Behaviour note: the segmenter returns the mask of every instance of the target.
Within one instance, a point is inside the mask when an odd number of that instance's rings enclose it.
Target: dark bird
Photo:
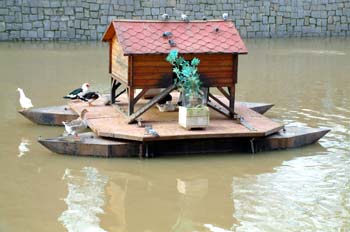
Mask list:
[[[83,101],[88,102],[89,106],[92,106],[92,102],[93,102],[99,98],[99,96],[100,98],[99,93],[95,92],[89,92],[80,97],[79,95],[79,99]]]
[[[158,133],[153,129],[152,125],[146,125],[145,128],[146,135],[147,134],[151,135],[155,137],[160,137]]]
[[[169,94],[165,96],[165,97],[158,101],[158,104],[162,104],[161,105],[166,103],[167,102],[171,101],[172,100],[172,96]]]
[[[87,93],[89,89],[90,85],[89,83],[84,83],[81,88],[78,88],[72,91],[67,95],[62,98],[74,100],[75,99],[79,99],[79,97],[80,97]]]
[[[177,46],[176,45],[175,41],[174,41],[170,39],[169,41],[168,41],[171,47]]]
[[[168,38],[172,36],[172,32],[167,31],[163,33],[163,37],[164,37]]]
[[[161,17],[163,21],[164,19],[164,21],[169,19],[169,15],[165,13],[165,15],[164,13]]]

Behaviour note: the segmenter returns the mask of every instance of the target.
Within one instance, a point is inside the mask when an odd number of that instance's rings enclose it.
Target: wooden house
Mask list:
[[[110,24],[104,34],[102,40],[109,43],[109,71],[111,75],[112,85],[111,91],[113,104],[116,97],[116,89],[121,88],[127,90],[129,100],[127,116],[131,122],[155,104],[159,100],[176,88],[173,82],[174,76],[171,65],[165,59],[170,50],[177,49],[181,55],[188,59],[195,57],[201,59],[198,69],[203,86],[203,91],[206,95],[208,106],[230,117],[234,116],[235,84],[237,83],[238,55],[247,53],[247,50],[232,21],[213,20],[205,21],[160,21],[138,20],[114,20]],[[165,88],[162,92],[152,100],[135,112],[134,107],[136,103],[148,90],[153,88]],[[225,104],[210,93],[210,87],[216,87],[228,100],[229,104]],[[136,97],[134,89],[143,89]]]

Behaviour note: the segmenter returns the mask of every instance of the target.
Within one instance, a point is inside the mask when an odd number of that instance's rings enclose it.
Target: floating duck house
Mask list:
[[[200,58],[198,69],[202,83],[208,99],[208,105],[214,109],[232,118],[234,112],[235,92],[235,84],[237,83],[238,55],[247,54],[247,50],[233,22],[220,20],[198,21],[159,21],[137,20],[113,20],[103,35],[102,41],[109,42],[109,70],[112,80],[111,96],[113,104],[117,98],[116,91],[119,87],[127,91],[129,100],[128,109],[124,114],[129,117],[130,123],[154,105],[160,99],[175,89],[174,82],[174,76],[171,65],[166,61],[166,57],[172,49],[176,49],[185,59]],[[165,88],[160,94],[135,113],[134,105],[148,90],[156,88]],[[225,104],[210,93],[209,87],[216,87],[229,101],[229,105]],[[142,89],[141,93],[135,97],[134,89]],[[214,99],[221,106],[210,104]]]

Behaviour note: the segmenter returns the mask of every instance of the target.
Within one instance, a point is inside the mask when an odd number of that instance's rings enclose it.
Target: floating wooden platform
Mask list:
[[[103,105],[102,101],[96,101],[95,106],[89,108],[87,103],[83,102],[73,102],[69,104],[70,108],[78,114],[84,109],[88,110],[86,117],[89,126],[96,135],[102,137],[121,139],[146,142],[147,141],[172,140],[189,139],[219,138],[230,137],[263,137],[278,132],[284,126],[250,109],[244,105],[239,103],[235,104],[235,112],[244,117],[246,123],[247,123],[255,129],[251,130],[234,120],[226,117],[214,111],[210,111],[210,125],[204,130],[193,130],[189,131],[183,128],[178,125],[178,112],[160,112],[155,106],[142,115],[142,119],[145,124],[151,124],[153,129],[159,134],[159,138],[145,133],[145,129],[134,124],[128,124],[126,118],[113,107]],[[120,96],[121,101],[118,104],[120,108],[127,107],[127,97]],[[141,107],[146,101],[141,99],[135,107]],[[173,101],[176,100],[177,96],[173,96]]]
[[[40,138],[37,140],[44,146],[55,153],[82,156],[115,157],[151,156],[170,155],[178,155],[208,153],[241,152],[259,152],[294,148],[303,146],[317,142],[321,138],[330,131],[329,129],[302,127],[293,127],[291,126],[279,131],[278,133],[262,138],[226,138],[204,139],[177,140],[165,141],[156,141],[144,144],[139,142],[123,141],[97,137],[93,132],[83,133],[80,136],[80,141],[76,141],[72,139],[60,137],[48,139]]]
[[[61,106],[54,106],[39,108],[34,108],[27,110],[20,110],[19,113],[31,121],[38,124],[42,125],[59,126],[63,126],[62,121],[70,121],[76,119],[78,116],[75,112],[70,109],[68,105],[63,105]]]
[[[63,105],[61,106],[52,106],[40,108],[34,108],[27,110],[20,110],[19,113],[31,121],[37,124],[43,125],[56,126],[63,126],[62,121],[70,121],[75,119],[79,116],[73,111],[72,111],[68,105]],[[273,107],[274,104],[267,103],[245,102],[238,102],[238,104],[241,104],[253,110],[258,113],[263,114]]]

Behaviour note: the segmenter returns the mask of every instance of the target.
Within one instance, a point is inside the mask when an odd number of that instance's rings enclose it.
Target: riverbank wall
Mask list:
[[[228,13],[230,20],[233,20],[242,37],[246,38],[271,37],[302,37],[315,36],[319,37],[344,36],[350,36],[350,0],[278,0],[268,1],[246,0],[148,0],[52,0],[0,0],[0,40],[4,41],[27,40],[100,40],[109,22],[114,19],[160,19],[162,14],[167,13],[171,19],[179,19],[182,13],[188,14],[190,20],[213,19],[221,19],[223,13]]]

